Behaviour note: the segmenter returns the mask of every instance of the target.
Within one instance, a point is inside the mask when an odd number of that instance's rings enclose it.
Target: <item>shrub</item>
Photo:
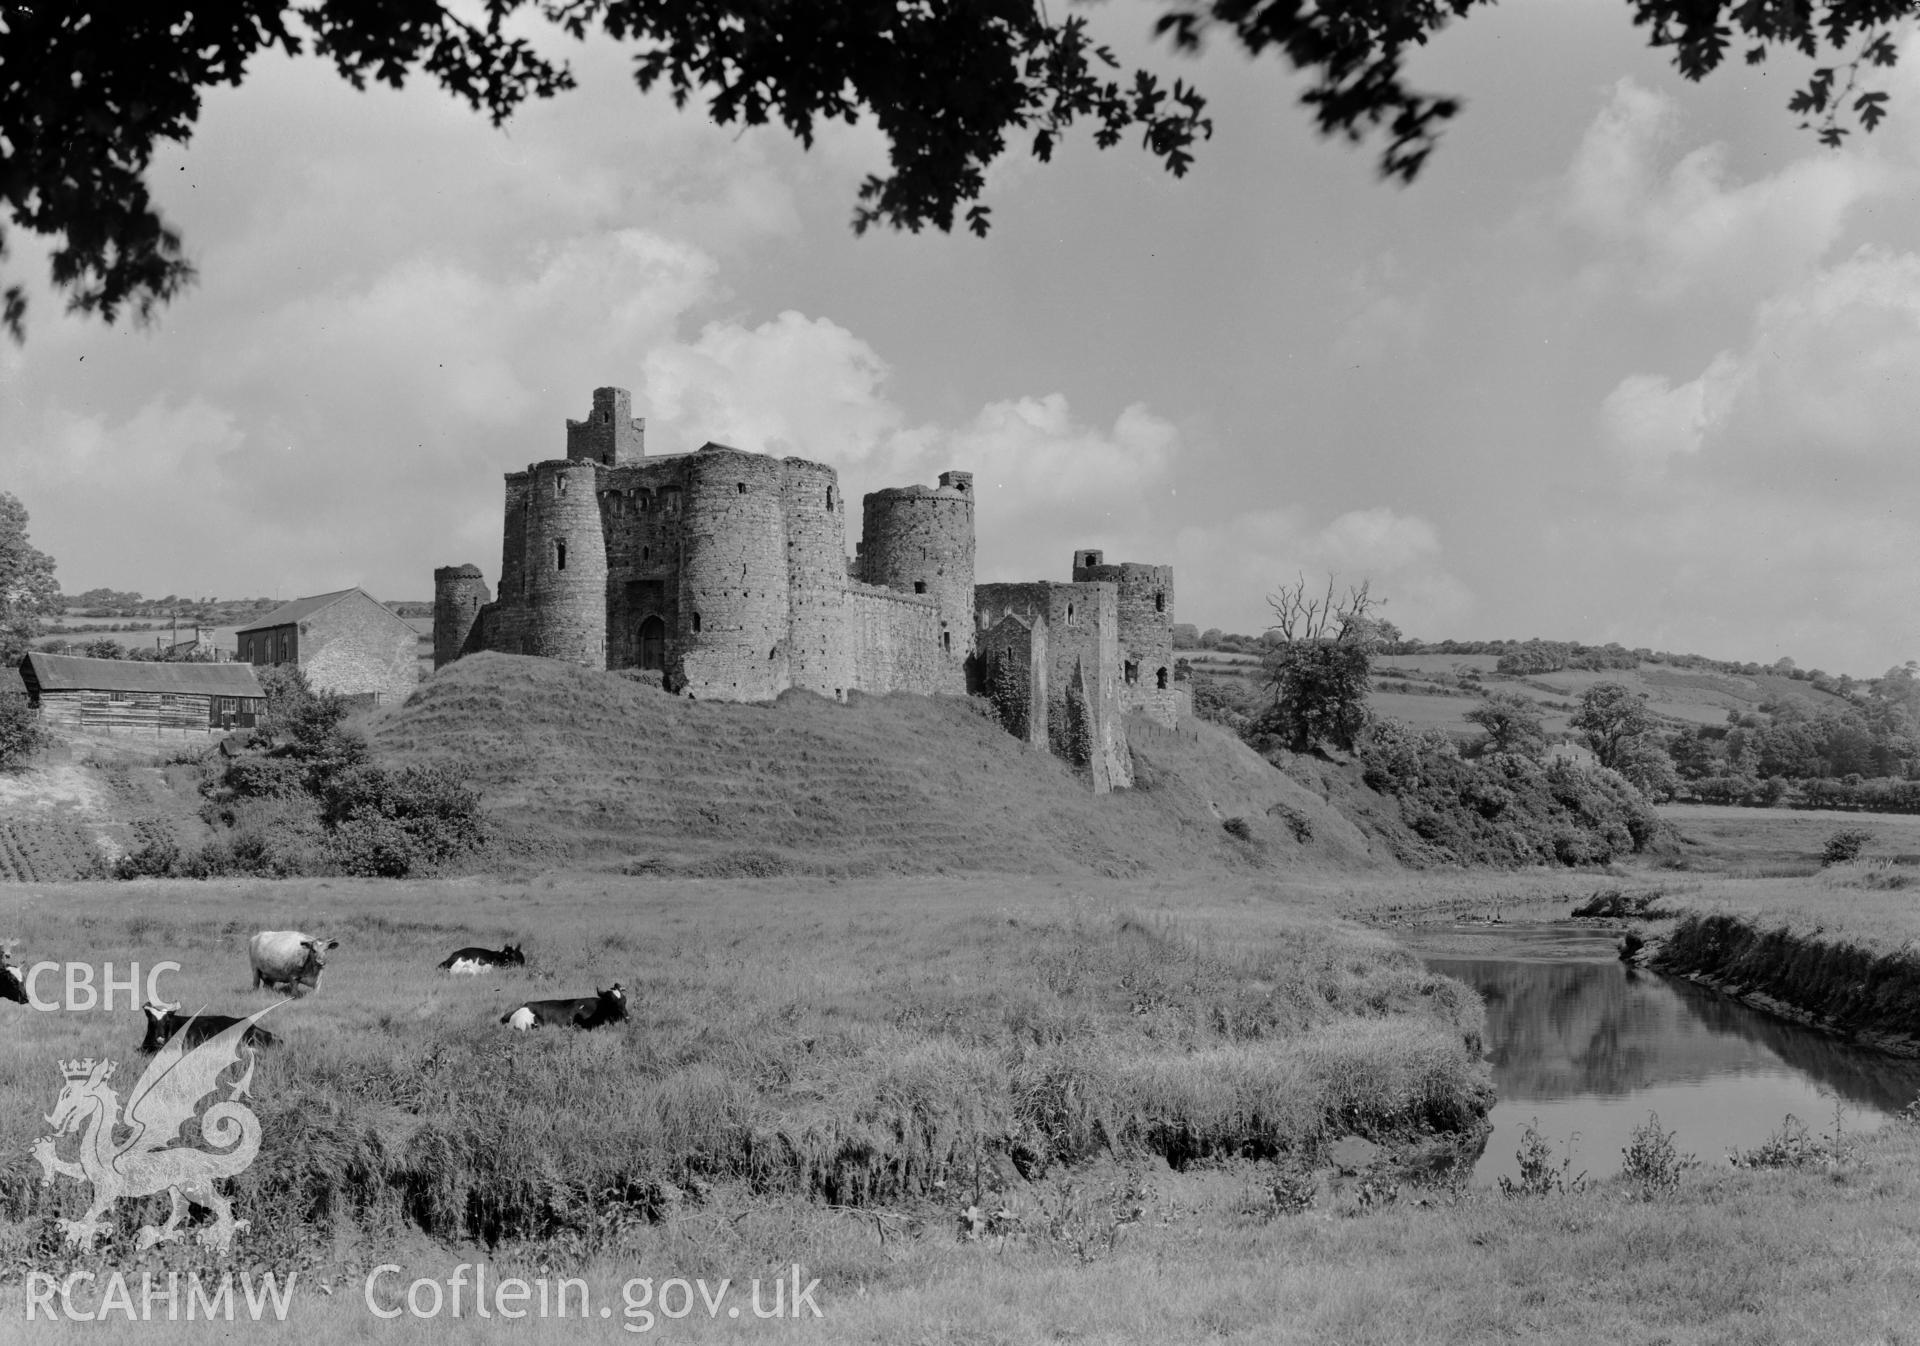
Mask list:
[[[436,866],[485,840],[478,795],[466,787],[451,768],[439,765],[411,766],[396,772],[364,764],[331,775],[321,790],[321,822],[330,831],[328,850],[347,873],[394,877]]]
[[[122,881],[143,877],[170,877],[181,873],[182,849],[170,839],[157,839],[149,841],[136,850],[121,856],[114,865],[114,877]]]
[[[1650,1113],[1648,1119],[1634,1128],[1630,1134],[1629,1144],[1623,1149],[1622,1177],[1637,1185],[1641,1198],[1650,1200],[1678,1190],[1682,1174],[1700,1163],[1693,1155],[1680,1155],[1673,1144],[1674,1132],[1662,1130],[1656,1113]]]
[[[1518,1181],[1502,1176],[1499,1180],[1500,1191],[1506,1197],[1541,1196],[1578,1192],[1585,1187],[1586,1173],[1572,1174],[1572,1145],[1569,1141],[1568,1154],[1556,1165],[1553,1159],[1553,1147],[1537,1130],[1537,1118],[1523,1128],[1521,1147],[1516,1153],[1520,1171]]]
[[[1358,746],[1365,784],[1398,799],[1402,820],[1417,835],[1443,849],[1457,863],[1511,866],[1540,863],[1574,866],[1608,864],[1617,854],[1644,850],[1660,836],[1661,826],[1647,799],[1614,772],[1559,762],[1544,766],[1521,754],[1494,752],[1476,760],[1463,759],[1450,738],[1434,730],[1418,731],[1390,719],[1372,725]]]
[[[47,736],[38,716],[31,708],[25,696],[18,693],[0,692],[0,770],[17,770],[43,745]]]
[[[1822,855],[1822,866],[1842,864],[1856,860],[1864,848],[1873,838],[1873,833],[1860,829],[1843,829],[1834,833],[1826,840]]]
[[[1242,841],[1249,841],[1253,839],[1250,826],[1244,817],[1234,817],[1224,820],[1223,825],[1224,830],[1232,836]]]

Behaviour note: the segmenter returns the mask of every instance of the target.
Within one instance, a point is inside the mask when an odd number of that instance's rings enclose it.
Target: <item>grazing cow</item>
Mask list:
[[[254,989],[284,985],[290,994],[299,994],[302,987],[317,991],[324,962],[323,954],[338,946],[339,941],[317,939],[296,931],[263,931],[253,936],[249,943],[249,954],[254,976]]]
[[[517,945],[508,944],[497,951],[476,947],[468,947],[457,950],[438,965],[439,970],[457,974],[474,974],[511,967],[524,966],[526,961],[523,950]]]
[[[149,1054],[155,1053],[184,1028],[186,1048],[191,1049],[243,1020],[237,1017],[203,1014],[192,1016],[180,1014],[179,1007],[149,1002],[143,1008],[147,1018],[147,1031],[139,1050]],[[241,1041],[253,1047],[272,1047],[280,1044],[277,1037],[255,1023],[246,1029]]]
[[[626,1020],[628,1016],[625,993],[620,984],[616,983],[610,989],[597,991],[596,996],[546,1000],[528,1002],[502,1016],[500,1022],[521,1032],[538,1026],[568,1026],[588,1030],[607,1024]]]
[[[0,998],[22,1004],[29,1003],[22,970],[12,962],[10,953],[0,950]]]

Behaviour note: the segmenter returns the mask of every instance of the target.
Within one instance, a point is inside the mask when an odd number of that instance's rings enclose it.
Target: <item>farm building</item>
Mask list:
[[[58,655],[31,650],[17,668],[31,704],[48,723],[90,730],[216,730],[252,726],[265,698],[253,669],[245,664],[134,661]]]
[[[418,683],[418,635],[412,626],[362,589],[354,588],[290,601],[237,632],[238,661],[257,666],[292,664],[304,670],[310,688],[379,702],[404,699]]]

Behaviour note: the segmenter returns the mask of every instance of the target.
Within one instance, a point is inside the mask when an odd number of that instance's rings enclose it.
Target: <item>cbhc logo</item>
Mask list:
[[[126,991],[128,1009],[139,1009],[145,1003],[172,1003],[160,993],[158,983],[162,974],[181,971],[178,962],[164,961],[153,965],[144,979],[145,1000],[139,998],[142,986],[141,965],[137,962],[131,964],[125,981],[115,979],[113,962],[102,964],[100,989],[96,991],[95,966],[83,963],[50,962],[35,963],[22,979],[29,1005],[37,1011],[114,1009],[115,991]],[[63,973],[64,1000],[42,1000],[36,984],[47,973]]]

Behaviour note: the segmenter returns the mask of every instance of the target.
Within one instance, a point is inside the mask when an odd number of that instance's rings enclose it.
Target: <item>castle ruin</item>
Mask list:
[[[435,571],[435,668],[479,649],[546,657],[606,670],[635,670],[673,692],[710,700],[764,702],[793,687],[844,700],[849,692],[955,694],[978,691],[990,665],[1002,684],[1019,679],[1022,736],[1087,766],[1097,791],[1132,784],[1123,717],[1136,709],[1170,726],[1177,706],[1171,683],[1172,568],[1104,562],[1098,550],[1074,553],[1071,583],[975,585],[974,495],[970,472],[944,471],[935,486],[892,487],[865,496],[856,558],[846,560],[846,503],[833,467],[797,457],[778,459],[709,442],[691,453],[647,456],[627,390],[598,388],[587,421],[567,420],[566,455],[506,474],[502,558],[497,595],[472,564]]]

